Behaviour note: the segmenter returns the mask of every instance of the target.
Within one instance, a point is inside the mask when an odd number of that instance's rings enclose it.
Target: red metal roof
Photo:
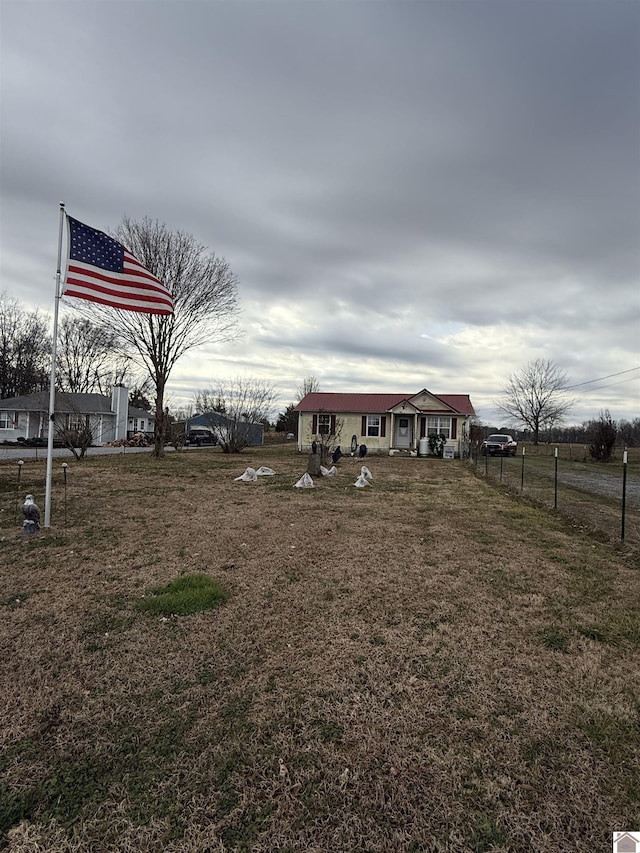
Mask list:
[[[376,414],[385,412],[404,401],[408,401],[420,391],[413,394],[399,393],[336,393],[314,392],[305,396],[295,407],[295,411],[344,413]],[[468,395],[438,395],[427,392],[457,413],[467,415],[474,415],[475,411]],[[442,411],[442,409],[424,410],[427,411]]]

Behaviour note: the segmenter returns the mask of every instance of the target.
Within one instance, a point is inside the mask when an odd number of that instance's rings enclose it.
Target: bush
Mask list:
[[[616,423],[611,416],[609,410],[602,410],[598,419],[588,422],[587,427],[588,440],[590,441],[589,452],[592,458],[598,461],[605,462],[611,460],[617,436],[617,427]]]

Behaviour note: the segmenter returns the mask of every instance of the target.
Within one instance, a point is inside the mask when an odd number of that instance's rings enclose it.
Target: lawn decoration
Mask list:
[[[314,488],[313,480],[309,474],[305,473],[294,486],[294,488]]]
[[[257,475],[256,470],[248,466],[245,471],[241,476],[234,478],[235,481],[252,482],[257,482]]]
[[[256,470],[256,476],[274,476],[276,472],[271,468],[264,466],[262,466]]]
[[[27,494],[25,500],[23,511],[24,518],[23,525],[23,535],[34,535],[40,528],[39,524],[40,518],[40,510],[35,503],[32,494]]]
[[[372,480],[373,478],[371,473],[367,466],[362,465],[361,470],[361,475],[365,477],[368,480]]]
[[[324,476],[335,476],[338,474],[338,470],[335,465],[328,469],[323,466],[320,466],[320,473]]]

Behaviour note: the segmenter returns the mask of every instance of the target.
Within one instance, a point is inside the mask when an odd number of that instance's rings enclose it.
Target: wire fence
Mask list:
[[[612,464],[588,462],[584,453],[574,447],[550,448],[534,453],[525,448],[515,457],[483,456],[478,445],[472,447],[471,461],[476,467],[477,473],[496,485],[501,485],[513,493],[550,508],[582,527],[597,531],[604,539],[636,546],[640,545],[640,478],[637,465],[630,466],[626,451]]]

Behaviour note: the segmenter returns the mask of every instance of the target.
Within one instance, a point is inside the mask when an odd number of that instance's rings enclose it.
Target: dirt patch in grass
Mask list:
[[[637,553],[578,535],[551,512],[518,501],[475,476],[462,462],[371,457],[372,486],[354,489],[360,465],[343,459],[338,477],[321,480],[313,490],[293,489],[306,461],[288,446],[254,449],[236,458],[205,450],[154,460],[145,455],[88,459],[70,467],[66,527],[59,488],[54,489],[54,527],[35,540],[23,540],[14,521],[10,483],[1,510],[0,622],[3,722],[0,734],[0,843],[13,853],[268,851],[545,851],[609,849],[612,830],[640,825],[639,578]],[[145,592],[194,573],[214,579],[229,596],[214,609],[182,616],[140,613],[135,606]],[[248,466],[271,466],[277,474],[249,484],[233,481]],[[37,494],[44,472],[26,462],[32,491]]]

